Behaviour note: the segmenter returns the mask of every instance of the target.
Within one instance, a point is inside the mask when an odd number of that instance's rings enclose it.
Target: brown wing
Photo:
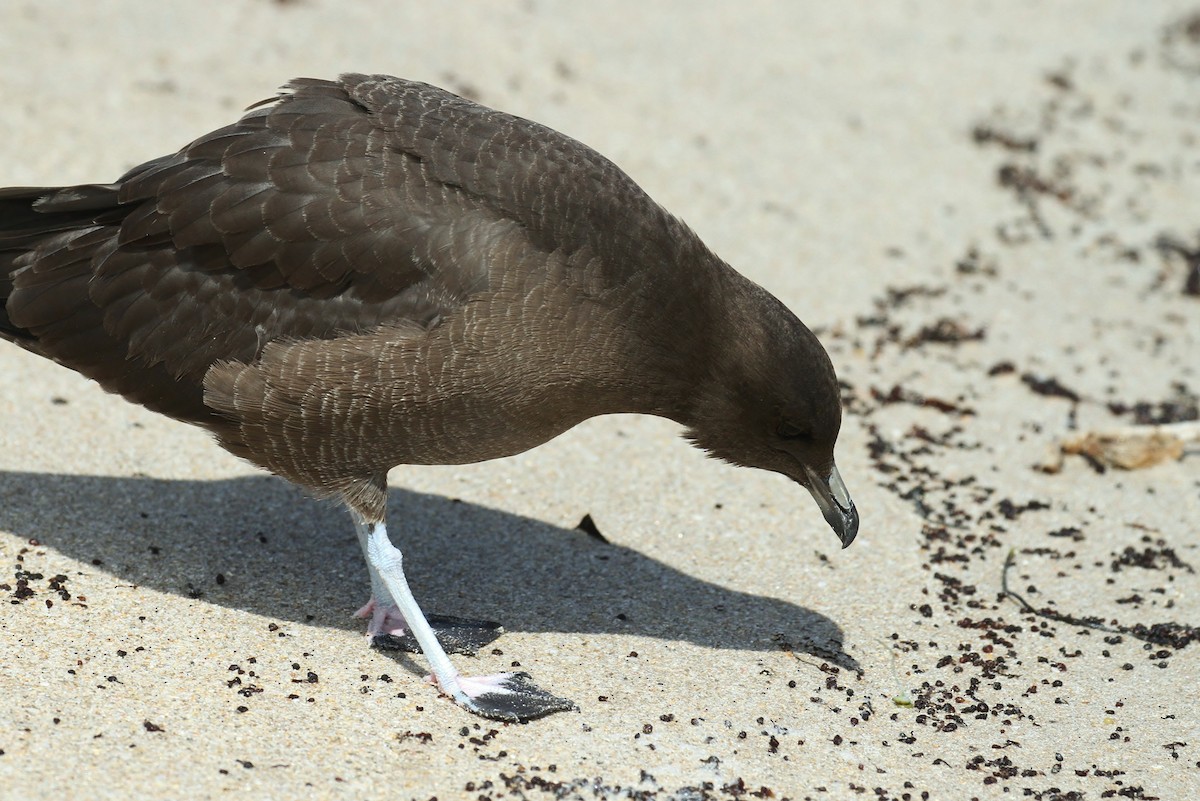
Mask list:
[[[217,361],[253,361],[273,340],[324,339],[396,322],[428,327],[504,276],[507,263],[491,246],[519,226],[535,250],[572,251],[584,246],[629,252],[612,263],[628,264],[651,243],[665,239],[648,229],[670,222],[617,167],[584,146],[547,128],[482,107],[430,86],[381,76],[346,75],[336,82],[303,79],[290,83],[285,94],[252,108],[240,121],[196,140],[179,153],[140,165],[112,185],[0,192],[0,288],[9,296],[0,334],[94,378],[107,388],[169,415],[202,422],[210,419],[201,390],[204,373]]]

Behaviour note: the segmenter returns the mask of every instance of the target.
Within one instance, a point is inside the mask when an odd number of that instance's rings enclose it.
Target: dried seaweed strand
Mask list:
[[[1025,611],[1040,617],[1069,625],[1080,626],[1114,634],[1126,635],[1143,641],[1158,645],[1167,645],[1172,644],[1162,638],[1146,633],[1144,628],[1118,625],[1114,627],[1105,625],[1096,618],[1081,618],[1057,612],[1048,607],[1041,609],[1036,608],[1021,595],[1008,587],[1008,573],[1015,564],[1015,549],[1010,549],[1003,566],[1001,587],[1003,596],[1011,597],[1021,605]]]

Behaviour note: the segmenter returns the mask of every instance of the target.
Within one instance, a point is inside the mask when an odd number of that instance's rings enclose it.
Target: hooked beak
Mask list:
[[[859,515],[835,464],[830,469],[828,476],[821,476],[817,471],[805,466],[808,481],[807,486],[827,522],[838,536],[844,548],[848,547],[855,539],[859,526]]]

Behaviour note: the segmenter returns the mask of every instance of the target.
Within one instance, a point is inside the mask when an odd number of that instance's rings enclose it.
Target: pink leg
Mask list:
[[[578,708],[570,701],[553,695],[534,685],[528,673],[507,673],[476,677],[462,676],[451,663],[446,649],[414,599],[402,568],[402,554],[388,539],[385,525],[381,522],[368,522],[356,516],[355,520],[371,572],[374,603],[367,603],[370,608],[373,627],[377,619],[386,620],[389,606],[401,615],[421,651],[432,668],[432,680],[443,693],[465,709],[484,717],[515,722],[529,720],[554,712]]]

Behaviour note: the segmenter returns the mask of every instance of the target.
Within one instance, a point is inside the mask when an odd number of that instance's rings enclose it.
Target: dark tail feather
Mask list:
[[[26,330],[19,328],[13,324],[6,310],[7,299],[13,291],[13,282],[8,271],[12,268],[7,263],[6,254],[0,252],[0,338],[13,340],[24,339],[30,339],[31,335]]]
[[[47,234],[92,225],[117,221],[124,213],[117,200],[118,184],[101,185],[97,184],[58,188],[54,187],[17,187],[0,189],[0,251],[28,245]]]
[[[115,248],[120,222],[136,205],[120,203],[119,184],[65,187],[0,189],[0,337],[76,371],[132,401],[179,419],[206,424],[213,422],[213,412],[204,406],[200,382],[181,382],[161,363],[130,360],[128,342],[105,331],[104,309],[92,301],[89,290],[96,266],[93,261],[101,251]],[[140,260],[136,254],[128,258],[135,264]]]
[[[93,184],[68,187],[17,187],[0,189],[0,337],[20,342],[33,340],[30,332],[16,325],[11,319],[6,309],[8,300],[14,290],[14,275],[22,266],[19,262],[21,256],[37,247],[44,238],[57,233],[119,220],[125,211],[118,202],[118,185]]]

